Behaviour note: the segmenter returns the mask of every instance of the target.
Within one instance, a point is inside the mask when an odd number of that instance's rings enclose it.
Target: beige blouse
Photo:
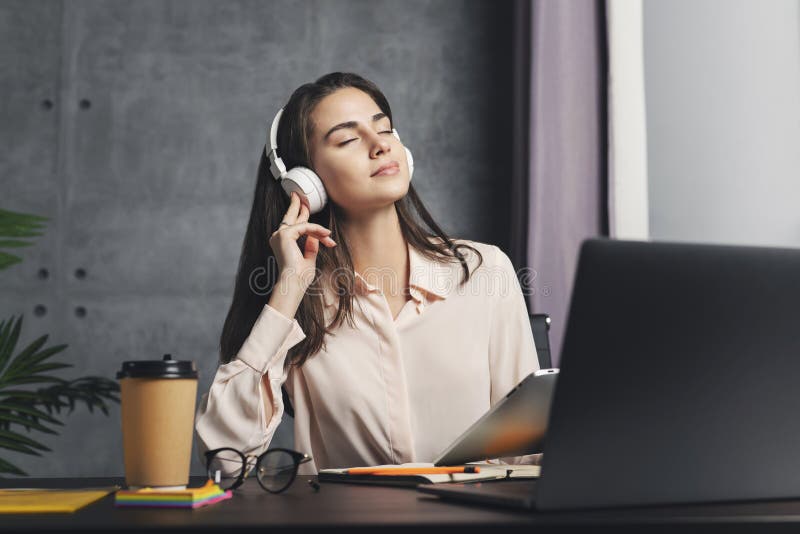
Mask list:
[[[355,274],[354,328],[345,323],[325,338],[326,346],[298,368],[283,364],[288,350],[306,337],[298,323],[266,304],[234,360],[219,366],[210,388],[198,405],[195,425],[201,457],[206,450],[227,446],[255,456],[266,451],[284,412],[281,387],[284,382],[295,411],[294,432],[296,450],[312,455],[313,461],[302,465],[300,474],[316,474],[318,469],[431,461],[518,383],[539,367],[525,302],[513,265],[507,255],[494,245],[457,239],[478,249],[485,260],[476,271],[477,255],[464,250],[473,277],[461,288],[458,283],[464,275],[460,263],[450,264],[429,261],[409,245],[409,291],[411,296],[394,320],[389,305],[371,273]],[[273,416],[266,421],[264,406],[265,392],[262,377],[267,372],[273,400]],[[328,287],[322,294],[328,323],[336,310],[337,299]],[[528,456],[504,461],[525,462]]]

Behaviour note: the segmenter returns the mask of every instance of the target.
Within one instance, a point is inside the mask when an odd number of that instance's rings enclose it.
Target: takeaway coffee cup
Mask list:
[[[121,390],[121,408],[125,474],[126,484],[132,489],[148,487],[163,489],[183,489],[187,486],[189,479],[196,393],[198,373],[193,361],[176,361],[168,354],[159,360],[125,361],[117,375]]]

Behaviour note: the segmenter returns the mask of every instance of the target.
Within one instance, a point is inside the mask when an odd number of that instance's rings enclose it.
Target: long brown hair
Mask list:
[[[254,197],[240,258],[232,302],[223,327],[220,342],[220,361],[227,364],[236,356],[266,303],[277,280],[277,264],[268,243],[269,237],[278,226],[288,208],[290,200],[270,172],[265,152],[262,148]],[[309,221],[330,228],[330,236],[338,245],[332,248],[320,246],[317,258],[317,269],[322,272],[337,270],[334,288],[339,300],[337,312],[330,325],[325,325],[320,277],[315,278],[303,298],[295,317],[307,337],[288,352],[287,362],[299,366],[324,347],[324,336],[347,320],[353,326],[353,294],[354,283],[352,258],[340,225],[341,212],[330,197],[324,209],[310,217]],[[299,87],[292,95],[284,108],[277,134],[279,155],[289,168],[300,166],[311,168],[308,140],[312,131],[311,113],[323,98],[339,89],[351,87],[360,89],[371,97],[394,126],[391,109],[385,96],[375,84],[356,74],[335,72]],[[471,274],[461,249],[470,249],[480,258],[477,267],[484,261],[479,251],[468,244],[455,244],[435,222],[415,191],[413,185],[409,185],[408,194],[395,203],[403,236],[407,242],[426,258],[441,262],[460,262],[464,275],[460,284],[466,283]],[[258,289],[253,287],[256,273],[260,281]],[[339,272],[350,273],[350,276],[338,276]]]

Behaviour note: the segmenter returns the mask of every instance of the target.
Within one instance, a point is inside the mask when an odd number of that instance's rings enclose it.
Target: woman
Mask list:
[[[373,83],[351,73],[332,73],[297,89],[277,119],[277,153],[288,168],[303,166],[314,171],[323,185],[327,200],[286,193],[274,176],[283,172],[262,153],[252,210],[240,260],[233,299],[221,336],[221,363],[211,386],[199,404],[196,425],[201,451],[230,446],[250,456],[265,452],[286,409],[280,387],[284,386],[294,409],[295,448],[314,458],[301,466],[301,474],[314,474],[322,468],[429,462],[539,364],[524,301],[510,258],[493,245],[449,238],[434,221],[410,184],[413,161],[393,131],[392,111],[384,95]]]

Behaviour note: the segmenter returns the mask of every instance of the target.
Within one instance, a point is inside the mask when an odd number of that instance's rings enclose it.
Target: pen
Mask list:
[[[412,467],[404,468],[400,467],[396,468],[373,468],[369,467],[359,468],[351,468],[346,471],[347,475],[406,475],[429,474],[446,474],[469,473],[480,473],[480,467],[476,466],[463,466],[461,467]]]

